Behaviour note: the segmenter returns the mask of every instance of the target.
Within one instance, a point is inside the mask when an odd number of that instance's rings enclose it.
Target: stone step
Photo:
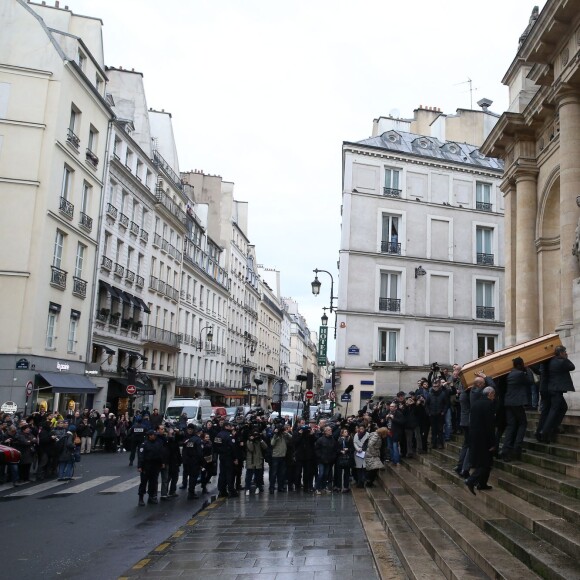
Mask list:
[[[533,451],[549,455],[553,455],[560,458],[571,460],[575,462],[580,462],[580,436],[578,439],[579,444],[579,448],[570,447],[557,443],[550,443],[550,444],[538,442],[535,438],[524,438],[524,447]]]
[[[464,579],[482,579],[487,577],[441,528],[405,490],[388,481],[381,480],[391,500],[419,540],[421,544],[446,578],[459,580]],[[382,496],[382,492],[373,494]],[[386,517],[390,517],[387,512]]]
[[[580,435],[566,434],[559,434],[554,437],[554,443],[568,448],[580,449]],[[535,431],[533,428],[532,430],[528,429],[526,432],[526,438],[528,439],[535,440]]]
[[[562,509],[557,513],[551,510],[551,505],[538,506],[528,500],[502,486],[492,470],[490,484],[494,486],[493,492],[478,494],[485,504],[505,516],[542,538],[548,541],[570,556],[575,557],[580,553],[580,528],[577,524],[580,520],[569,517],[568,521],[564,521],[564,515],[560,515]],[[453,482],[460,487],[463,483],[463,479],[454,472],[452,463],[447,460],[443,463],[437,460],[422,457],[419,462],[432,470],[420,479],[435,490],[437,481]],[[560,505],[567,503],[580,510],[580,502],[565,497],[555,493],[552,503]],[[440,479],[432,481],[431,472]],[[413,472],[413,465],[409,464],[409,469]],[[572,513],[579,513],[572,509]]]
[[[535,506],[543,509],[553,515],[564,519],[576,525],[580,522],[580,500],[544,487],[502,470],[493,469],[491,474],[490,483],[503,489]],[[446,450],[438,450],[437,454],[433,454],[432,459],[426,459],[423,455],[422,462],[430,461],[430,467],[440,475],[460,485],[461,479],[453,470],[456,464],[456,457]]]
[[[437,566],[425,548],[420,542],[409,525],[398,511],[390,498],[384,492],[382,488],[367,489],[368,495],[376,513],[384,528],[391,543],[394,547],[398,557],[406,573],[411,580],[419,580],[442,579],[446,576]]]
[[[567,434],[569,435],[576,436],[580,435],[580,425],[569,423],[562,423],[561,427],[563,431],[563,434]],[[532,429],[534,433],[536,431],[538,423],[538,419],[531,419],[533,420],[528,419],[528,429]]]
[[[562,426],[580,426],[580,414],[572,412],[568,412],[564,417],[562,421]],[[538,421],[540,417],[540,412],[534,411],[526,411],[526,414],[529,420]]]
[[[580,478],[580,466],[576,460],[568,460],[544,453],[528,450],[522,454],[522,461],[557,473],[576,478]],[[578,483],[580,484],[580,479]]]
[[[443,529],[449,533],[455,541],[459,543],[457,536],[463,533],[456,527],[461,524],[454,514],[459,513],[483,535],[487,534],[519,560],[520,571],[525,566],[542,577],[561,580],[573,578],[579,573],[577,558],[556,547],[533,532],[534,524],[534,517],[545,517],[544,525],[553,531],[557,532],[557,526],[561,524],[572,525],[558,518],[554,518],[542,510],[529,506],[535,513],[525,517],[524,501],[517,507],[506,509],[512,516],[518,513],[520,518],[527,523],[527,527],[518,523],[488,503],[507,506],[509,493],[502,490],[479,492],[476,497],[469,493],[462,482],[461,488],[438,475],[427,465],[416,462],[406,462],[404,466],[409,475],[401,474],[401,468],[391,470],[409,493],[413,495],[422,506],[430,512]],[[497,498],[488,498],[487,495],[496,495],[505,494],[503,503]],[[524,573],[520,576],[513,567],[509,577],[525,577]],[[556,519],[555,527],[550,528],[550,523]],[[448,530],[456,528],[453,533]]]

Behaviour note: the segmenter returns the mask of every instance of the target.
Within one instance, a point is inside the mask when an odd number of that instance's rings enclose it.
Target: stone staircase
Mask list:
[[[489,491],[478,491],[476,498],[467,490],[462,478],[453,471],[460,450],[462,436],[455,436],[443,450],[432,450],[416,459],[404,460],[398,468],[389,464],[379,480],[380,486],[365,490],[408,577],[423,580],[442,578],[462,580],[488,578],[512,580],[540,578],[566,580],[580,579],[580,415],[565,417],[563,431],[552,445],[538,443],[534,436],[538,413],[529,413],[524,453],[521,460],[509,462],[496,461],[489,482],[494,488]]]

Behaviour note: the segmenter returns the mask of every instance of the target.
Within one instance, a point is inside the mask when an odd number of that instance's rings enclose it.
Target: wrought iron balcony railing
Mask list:
[[[131,233],[138,237],[140,229],[139,226],[135,222],[131,221],[130,224],[130,229]]]
[[[110,203],[107,203],[106,212],[108,216],[115,220],[117,218],[118,212],[117,208]]]
[[[120,277],[123,277],[124,271],[124,267],[121,265],[117,263],[115,263],[114,266],[114,274]]]
[[[86,161],[96,169],[98,167],[99,159],[97,155],[92,151],[88,148],[86,150]]]
[[[136,286],[142,288],[144,285],[144,279],[142,276],[138,275],[136,275],[135,282]]]
[[[126,281],[133,283],[135,279],[135,274],[133,271],[127,270],[125,272],[125,277]]]
[[[62,197],[60,197],[59,209],[61,213],[65,215],[67,218],[72,219],[74,215],[74,205],[67,200],[66,198]]]
[[[477,264],[484,265],[494,265],[494,256],[493,254],[481,253],[477,253]]]
[[[119,215],[119,222],[123,227],[127,228],[129,223],[129,219],[125,214],[121,213]]]
[[[385,187],[383,189],[383,195],[388,197],[399,198],[401,197],[401,194],[402,190],[393,188]]]
[[[149,235],[147,231],[142,228],[141,227],[140,234],[140,239],[147,243]]]
[[[67,272],[61,269],[51,265],[51,285],[52,285],[61,289],[66,289],[66,284]]]
[[[387,298],[379,298],[379,310],[383,311],[396,312],[400,312],[401,308],[401,299]]]
[[[79,277],[73,276],[73,291],[72,289],[73,294],[81,298],[85,298],[86,294],[87,282]]]
[[[477,210],[488,211],[492,211],[492,204],[486,202],[476,201],[476,208]]]
[[[87,230],[88,231],[92,231],[93,219],[83,212],[80,212],[80,226]]]
[[[401,244],[396,242],[382,241],[381,244],[381,252],[400,255],[401,253]]]
[[[70,128],[68,129],[67,130],[67,142],[71,144],[74,148],[78,150],[79,148],[80,143],[80,139]]]
[[[167,345],[178,349],[178,334],[153,326],[147,325],[143,326],[142,335],[142,339],[148,342],[153,342]]]
[[[487,319],[491,320],[495,319],[495,307],[480,306],[476,306],[476,318],[481,319]]]
[[[101,267],[106,270],[111,271],[112,269],[113,263],[111,259],[103,255],[101,261]]]

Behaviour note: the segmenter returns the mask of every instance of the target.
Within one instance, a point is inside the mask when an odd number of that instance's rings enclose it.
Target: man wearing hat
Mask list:
[[[197,435],[197,428],[192,424],[188,424],[186,430],[186,438],[183,444],[182,454],[183,468],[183,479],[188,481],[188,499],[197,499],[198,497],[195,493],[195,488],[200,472],[203,456],[202,444],[201,440]]]
[[[145,493],[148,492],[148,504],[158,504],[157,494],[159,473],[164,466],[163,461],[163,449],[161,441],[157,441],[157,433],[153,429],[147,430],[147,438],[139,448],[138,459],[138,470],[141,475],[141,481],[138,492],[139,498],[139,506],[145,506],[144,497]]]

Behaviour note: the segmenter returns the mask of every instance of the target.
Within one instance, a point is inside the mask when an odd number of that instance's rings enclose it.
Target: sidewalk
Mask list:
[[[331,494],[319,496],[297,492],[245,496],[243,491],[239,498],[220,499],[210,504],[147,556],[128,570],[121,578],[205,578],[217,576],[221,579],[236,580],[250,579],[263,580],[313,580],[363,578],[370,580],[378,578],[364,530],[351,494]]]

